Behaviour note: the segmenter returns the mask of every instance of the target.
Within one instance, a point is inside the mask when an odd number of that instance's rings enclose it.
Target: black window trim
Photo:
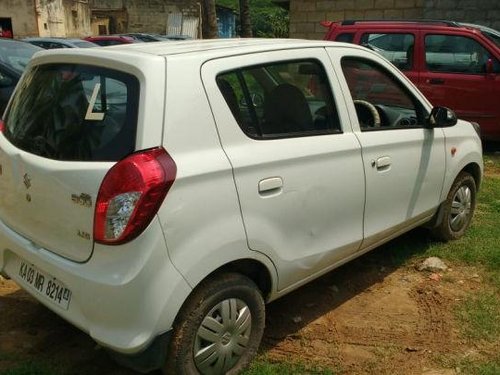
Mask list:
[[[411,98],[415,108],[415,113],[416,111],[418,121],[424,121],[422,124],[403,126],[384,126],[368,128],[363,128],[358,120],[359,129],[363,132],[368,132],[390,130],[422,129],[428,128],[425,123],[426,119],[429,115],[425,107],[419,99],[403,84],[401,82],[392,72],[377,62],[373,60],[358,56],[353,55],[349,56],[346,55],[341,57],[341,67],[343,60],[347,59],[364,62],[376,66],[406,94]],[[351,96],[351,101],[353,101],[352,95],[349,88],[349,93]],[[349,86],[344,74],[344,78],[348,87]]]
[[[334,105],[337,110],[337,114],[336,115],[340,129],[331,129],[330,131],[318,130],[313,130],[305,132],[299,132],[287,133],[268,135],[262,134],[259,121],[255,121],[260,135],[254,135],[245,131],[242,125],[232,116],[240,129],[248,138],[259,141],[275,140],[297,138],[317,136],[323,136],[343,134],[344,133],[341,119],[338,112],[338,108],[333,92],[327,70],[319,59],[311,57],[312,58],[302,58],[286,60],[278,60],[271,62],[247,65],[233,69],[227,69],[216,74],[215,80],[226,74],[232,73],[236,74],[238,80],[244,91],[249,89],[248,88],[243,76],[243,71],[247,70],[263,68],[274,65],[307,62],[317,63],[321,68],[328,83],[331,103]],[[251,112],[255,113],[255,117],[256,115],[254,107]],[[248,102],[248,99],[244,92],[245,98]],[[219,93],[222,94],[219,87]],[[240,80],[244,81],[243,85]],[[276,78],[271,75],[271,78]]]

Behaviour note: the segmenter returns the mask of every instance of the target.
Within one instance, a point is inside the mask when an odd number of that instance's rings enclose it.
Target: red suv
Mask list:
[[[403,71],[434,105],[445,106],[454,109],[460,118],[480,123],[483,140],[500,141],[500,32],[483,26],[447,21],[419,20],[410,21],[363,21],[321,22],[328,30],[324,39],[359,44],[378,52]]]

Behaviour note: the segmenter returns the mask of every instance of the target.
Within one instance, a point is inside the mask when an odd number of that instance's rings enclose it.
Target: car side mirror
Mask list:
[[[449,127],[454,126],[457,122],[457,117],[454,111],[446,107],[437,106],[432,109],[427,122],[430,128]]]
[[[493,60],[490,58],[489,58],[486,63],[486,74],[493,74],[494,70],[493,64]]]

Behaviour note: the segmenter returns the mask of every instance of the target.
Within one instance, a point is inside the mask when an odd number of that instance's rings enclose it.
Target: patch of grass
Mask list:
[[[474,340],[485,340],[491,342],[500,341],[500,303],[496,294],[484,292],[476,296],[472,296],[465,300],[458,308],[456,312],[458,319],[463,323],[462,327],[464,335],[468,338]]]
[[[284,361],[279,363],[272,363],[265,358],[261,358],[254,361],[253,362],[249,369],[244,372],[243,375],[314,375],[333,375],[336,373],[329,369],[325,369],[318,367],[313,367],[298,363],[292,363]]]
[[[60,370],[49,365],[35,362],[27,362],[17,367],[5,371],[0,373],[0,375],[64,375]]]
[[[498,224],[500,221],[500,177],[487,177],[484,180],[478,196],[478,202],[472,224],[467,233],[464,237],[457,241],[452,241],[444,244],[438,243],[431,244],[426,252],[425,256],[438,256],[446,259],[463,262],[470,265],[481,265],[494,272],[500,272],[500,253],[499,249],[500,227]]]
[[[471,375],[496,375],[500,374],[500,356],[494,360],[486,362],[477,362],[468,360],[464,360],[460,362],[461,363],[457,366],[461,371],[461,373]]]

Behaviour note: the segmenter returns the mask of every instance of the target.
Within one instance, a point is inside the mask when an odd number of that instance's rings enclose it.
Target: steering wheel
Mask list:
[[[375,106],[369,102],[364,100],[353,100],[361,127],[364,128],[372,127],[377,128],[381,126],[381,121],[380,116]]]

